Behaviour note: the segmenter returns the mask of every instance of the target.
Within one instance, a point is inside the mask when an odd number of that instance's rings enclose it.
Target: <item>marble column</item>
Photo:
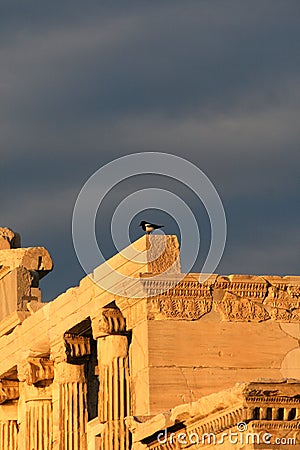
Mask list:
[[[68,334],[63,337],[58,344],[51,346],[51,352],[54,363],[53,404],[53,412],[54,420],[53,433],[54,437],[53,442],[53,450],[87,450],[87,387],[85,375],[85,357],[89,355],[90,350],[88,338]]]
[[[47,357],[29,357],[18,364],[19,389],[20,393],[18,409],[19,432],[18,435],[18,450],[52,450],[52,395],[53,363]]]
[[[17,381],[5,380],[1,380],[0,383],[0,450],[17,450],[18,430],[17,422],[18,412],[18,404],[17,400],[19,396],[19,384]]]
[[[115,308],[105,308],[101,310],[100,315],[93,320],[93,331],[94,337],[97,341],[99,379],[100,385],[99,389],[98,408],[98,415],[100,423],[104,425],[100,440],[100,450],[128,450],[130,447],[130,441],[129,432],[125,425],[125,418],[129,413],[130,409],[129,402],[129,378],[128,355],[128,339],[125,329],[125,321],[119,310]]]

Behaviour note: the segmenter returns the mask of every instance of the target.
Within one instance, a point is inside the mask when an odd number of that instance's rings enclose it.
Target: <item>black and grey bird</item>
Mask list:
[[[165,226],[163,225],[158,225],[146,222],[147,221],[141,221],[139,226],[142,227],[143,231],[147,232],[146,233],[146,234],[150,234],[153,231],[161,228]]]

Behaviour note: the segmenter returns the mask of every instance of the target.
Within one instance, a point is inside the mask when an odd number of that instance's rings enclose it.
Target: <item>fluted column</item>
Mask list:
[[[19,388],[20,392],[18,421],[19,419],[18,450],[52,450],[52,391],[53,369],[53,364],[48,358],[32,357],[28,357],[18,365]]]
[[[0,450],[17,450],[18,428],[17,424],[18,410],[17,397],[18,399],[19,393],[18,382],[14,381],[6,380],[2,380],[0,383]]]
[[[93,320],[93,332],[94,336],[97,340],[99,379],[100,383],[98,405],[98,413],[99,421],[104,425],[100,441],[100,446],[101,450],[128,450],[130,445],[129,438],[129,432],[126,427],[124,419],[129,413],[129,378],[128,355],[128,340],[125,330],[125,321],[122,315],[118,309],[110,308],[104,308],[101,312],[100,316]]]
[[[54,435],[53,450],[87,450],[87,387],[84,368],[84,357],[89,354],[89,342],[88,338],[79,336],[65,335],[58,345],[53,345],[51,349],[54,366],[53,401],[54,427],[53,431]]]
[[[0,449],[3,450],[17,450],[17,440],[18,436],[17,435],[18,431],[17,426],[17,420],[10,420],[4,421],[0,420]]]

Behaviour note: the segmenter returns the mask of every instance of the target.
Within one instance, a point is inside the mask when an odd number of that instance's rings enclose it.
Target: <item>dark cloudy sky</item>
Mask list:
[[[0,5],[0,80],[1,224],[21,232],[23,246],[44,245],[52,254],[56,268],[42,283],[46,301],[75,284],[83,275],[72,246],[71,223],[73,206],[83,184],[94,171],[115,158],[131,153],[148,151],[167,152],[184,157],[200,167],[209,177],[220,194],[227,214],[228,230],[227,246],[217,273],[299,274],[299,240],[300,84],[300,0],[211,0],[67,1],[1,0]],[[115,252],[109,237],[109,218],[114,208],[130,192],[154,185],[164,187],[167,180],[145,176],[135,178],[114,190],[98,215],[97,235],[107,257]],[[196,218],[204,221],[204,252],[209,238],[205,218],[192,193],[174,182],[170,187],[195,209]],[[178,232],[175,221],[157,211],[149,211],[146,217],[166,224],[166,233]],[[132,239],[140,237],[134,220],[131,230]],[[200,258],[193,270],[201,270]]]

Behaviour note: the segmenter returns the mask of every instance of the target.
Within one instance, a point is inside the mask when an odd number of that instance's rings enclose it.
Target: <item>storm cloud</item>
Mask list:
[[[223,201],[228,221],[228,241],[218,273],[250,273],[299,274],[299,186],[300,51],[300,6],[298,0],[253,1],[125,1],[105,2],[53,1],[46,4],[32,0],[27,2],[5,1],[1,4],[0,27],[0,84],[1,224],[21,232],[24,245],[46,245],[53,257],[56,270],[43,281],[44,298],[48,300],[77,282],[83,275],[72,245],[71,229],[72,211],[78,194],[85,181],[100,167],[116,158],[131,153],[150,151],[171,153],[185,158],[197,165],[213,182]],[[130,192],[150,186],[154,179],[138,177],[129,184],[117,186],[99,213],[103,218],[99,241],[105,236],[105,253],[109,257],[116,250],[109,238],[109,218],[117,204]],[[195,198],[176,183],[155,179],[155,186],[169,187],[187,200],[200,222],[202,215]],[[159,212],[152,212],[153,221],[165,220],[167,232],[177,232],[176,223]],[[132,227],[132,239],[138,238],[141,231]],[[201,257],[193,269],[201,270]],[[204,233],[204,249],[209,235]]]

